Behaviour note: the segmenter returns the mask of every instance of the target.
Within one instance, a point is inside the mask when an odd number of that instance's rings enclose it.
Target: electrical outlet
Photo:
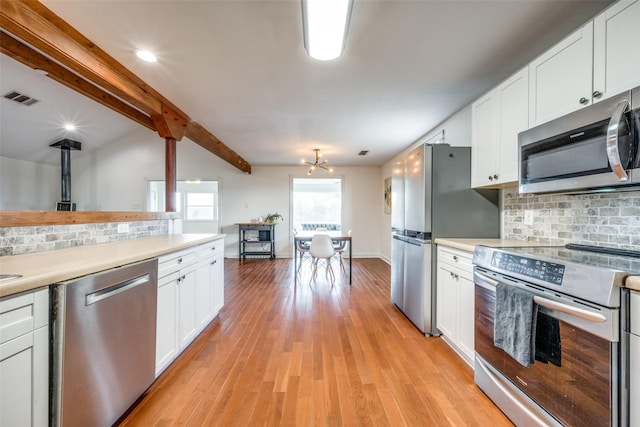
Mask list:
[[[117,228],[117,232],[118,234],[123,233],[129,233],[129,224],[118,224]]]
[[[530,210],[526,210],[524,214],[524,224],[527,225],[533,225],[533,211]]]

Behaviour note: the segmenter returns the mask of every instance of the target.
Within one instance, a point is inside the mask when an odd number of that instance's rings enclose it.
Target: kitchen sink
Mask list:
[[[2,282],[19,278],[23,277],[22,276],[21,274],[0,274],[0,282]]]

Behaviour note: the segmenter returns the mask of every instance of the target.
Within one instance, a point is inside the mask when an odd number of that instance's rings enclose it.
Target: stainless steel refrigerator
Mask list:
[[[422,144],[406,153],[394,162],[392,181],[392,234],[391,257],[391,298],[394,303],[418,329],[427,335],[439,335],[436,325],[436,248],[433,242],[435,238],[493,238],[499,236],[499,211],[497,190],[476,191],[470,187],[471,160],[469,147],[452,147],[447,144]]]

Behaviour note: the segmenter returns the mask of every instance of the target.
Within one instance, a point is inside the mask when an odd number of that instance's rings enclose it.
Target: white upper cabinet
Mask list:
[[[472,187],[478,187],[492,184],[494,175],[497,168],[499,146],[497,136],[497,116],[498,112],[496,91],[493,90],[472,104]]]
[[[640,0],[623,0],[614,4],[601,14],[532,62],[529,67],[530,90],[529,99],[530,126],[535,126],[564,115],[601,100],[640,85]]]
[[[603,99],[629,89],[640,85],[640,0],[618,2],[594,19],[594,79],[593,86],[594,96],[601,94],[598,100]]]
[[[472,104],[472,187],[498,186],[517,181],[518,133],[528,129],[528,69],[525,68],[508,79],[496,88]]]
[[[532,127],[576,110],[592,103],[593,31],[593,22],[590,22],[578,30],[532,62],[529,66],[529,82],[530,87],[529,102],[529,122]]]

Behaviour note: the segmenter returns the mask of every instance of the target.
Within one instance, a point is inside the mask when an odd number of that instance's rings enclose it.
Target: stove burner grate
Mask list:
[[[640,258],[640,251],[624,249],[606,247],[598,246],[594,246],[578,244],[570,244],[565,244],[565,248],[568,249],[600,253],[612,255],[617,255],[638,258]]]

